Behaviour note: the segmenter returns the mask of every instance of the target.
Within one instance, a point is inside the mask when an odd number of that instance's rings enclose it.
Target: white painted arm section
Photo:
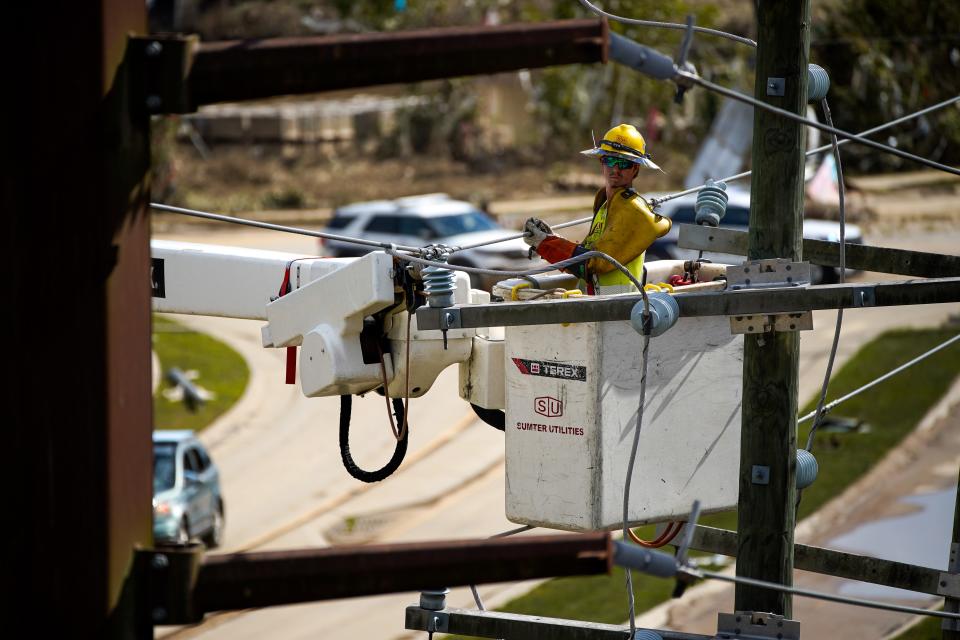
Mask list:
[[[154,311],[251,319],[266,319],[266,307],[272,298],[278,295],[286,266],[296,259],[291,268],[291,286],[296,289],[353,261],[352,258],[337,259],[307,258],[298,254],[233,247],[158,240],[152,240],[151,245],[153,293],[153,307]]]
[[[359,336],[363,328],[363,318],[395,304],[395,290],[392,273],[393,257],[381,252],[375,252],[353,260],[348,264],[266,305],[268,325],[262,329],[264,347],[301,346],[300,369],[302,392],[309,397],[366,392],[383,382],[379,363],[364,364]],[[385,357],[388,380],[393,374],[392,358]]]

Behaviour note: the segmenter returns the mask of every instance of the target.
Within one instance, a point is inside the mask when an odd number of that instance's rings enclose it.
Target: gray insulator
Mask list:
[[[634,636],[634,640],[663,640],[663,637],[658,633],[654,631],[646,629],[640,629],[636,631]]]
[[[624,65],[656,79],[667,80],[673,79],[678,74],[673,59],[658,51],[640,44],[630,39],[615,33],[610,33],[610,47],[609,54],[611,59]]]
[[[653,576],[665,578],[675,577],[677,571],[677,561],[674,556],[666,553],[649,549],[636,545],[625,543],[619,540],[613,542],[613,562],[619,566],[640,571]]]
[[[678,303],[671,294],[660,292],[653,292],[648,294],[648,298],[650,310],[650,337],[656,337],[663,334],[675,324],[679,318],[680,312]],[[634,329],[643,336],[644,331],[643,322],[644,303],[641,299],[633,308],[631,312],[631,323]]]
[[[796,485],[797,489],[804,489],[813,484],[818,474],[818,463],[813,454],[804,449],[797,449]]]
[[[436,308],[450,307],[454,304],[455,274],[453,270],[432,266],[428,266],[422,270],[422,277],[424,284],[424,290],[427,297],[428,306]]]
[[[819,101],[826,97],[830,86],[830,81],[829,76],[825,69],[815,64],[808,64],[808,101]]]
[[[724,217],[728,200],[725,182],[708,179],[698,193],[695,205],[696,216],[695,220],[697,224],[715,227],[719,226],[720,220]]]

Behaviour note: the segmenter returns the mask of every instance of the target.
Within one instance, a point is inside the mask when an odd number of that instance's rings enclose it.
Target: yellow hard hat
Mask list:
[[[606,132],[602,140],[594,148],[582,151],[582,154],[590,156],[611,156],[627,160],[639,165],[653,169],[661,169],[651,159],[646,150],[646,144],[644,138],[633,125],[621,124]]]

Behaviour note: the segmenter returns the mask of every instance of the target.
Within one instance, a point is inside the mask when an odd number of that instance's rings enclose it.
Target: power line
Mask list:
[[[822,411],[824,415],[838,405],[864,392],[925,359],[946,348],[960,339],[960,333],[954,336],[937,346],[881,376],[853,391],[827,404]],[[814,411],[798,419],[798,424],[807,421],[816,415],[817,411]]]
[[[844,309],[840,308],[837,313],[834,335],[816,411],[816,417],[807,439],[805,449],[811,452],[815,434],[819,428],[824,415],[824,407],[838,348],[843,320]],[[838,188],[840,235],[839,239],[840,251],[840,258],[839,279],[842,284],[845,280],[846,262],[845,239],[845,191],[842,167],[837,136],[832,134],[833,155],[836,165]],[[833,125],[832,117],[827,98],[823,98],[822,106],[828,125]],[[799,504],[801,494],[799,489],[797,500]]]
[[[150,203],[150,207],[157,210],[230,223],[340,241],[385,249],[393,247],[401,251],[410,251],[418,254],[422,253],[422,248],[394,245],[334,234],[240,218],[158,203]],[[960,95],[859,133],[858,136],[870,135],[951,105],[960,102]],[[495,244],[524,237],[524,233],[515,233],[494,240],[453,247],[454,252]],[[699,191],[700,186],[650,200],[654,206],[661,203]],[[556,229],[567,228],[592,221],[591,216],[551,226]],[[723,179],[725,183],[751,176],[752,171],[745,171]],[[828,144],[806,152],[807,156],[829,149],[832,145]],[[838,147],[848,143],[850,139],[838,140]]]
[[[951,174],[960,176],[960,170],[896,148],[864,138],[859,135],[850,133],[796,114],[792,112],[766,103],[753,97],[727,88],[704,79],[694,73],[678,70],[677,76],[714,92],[745,103],[831,134],[851,140],[880,151],[922,164]]]
[[[951,105],[960,102],[960,96],[956,96],[907,115],[869,129],[860,132],[857,136],[864,136],[879,132]],[[702,187],[695,187],[662,197],[652,199],[652,203],[657,204],[697,192]],[[722,179],[725,183],[751,176],[753,171],[746,171]],[[806,158],[831,148],[833,144],[826,144],[806,152]],[[852,141],[848,139],[838,140],[837,146],[842,146]]]
[[[195,217],[272,230],[333,240],[384,249],[394,249],[422,254],[423,248],[401,245],[397,245],[344,236],[300,228],[211,213],[197,210],[156,203],[150,203],[150,208]]]
[[[620,16],[604,11],[587,0],[579,0],[582,5],[595,14],[605,17],[611,20],[625,24],[679,30],[687,30],[688,26],[684,24],[637,19]],[[728,39],[756,48],[757,44],[754,40],[719,30],[710,28],[693,26],[692,29],[696,32],[722,37]]]
[[[765,588],[795,595],[851,605],[918,615],[943,618],[955,620],[960,620],[960,614],[951,612],[937,611],[837,595],[759,580],[742,576],[732,576],[703,570],[699,570],[693,573],[705,578]]]

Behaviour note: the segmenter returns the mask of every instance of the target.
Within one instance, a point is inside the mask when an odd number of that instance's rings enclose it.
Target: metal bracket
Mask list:
[[[718,613],[718,639],[758,640],[775,639],[784,640],[800,640],[800,622],[769,613],[755,612],[737,612],[733,614],[727,613]]]
[[[440,329],[444,331],[451,329],[457,329],[462,328],[460,310],[455,308],[449,308],[441,310]]]
[[[751,471],[751,483],[758,485],[768,485],[770,478],[770,470],[769,466],[761,465],[753,465]]]
[[[740,265],[732,266],[727,269],[727,290],[738,291],[753,289],[800,287],[808,285],[810,280],[810,264],[806,262],[793,262],[783,259],[767,259],[746,262]],[[731,332],[735,334],[743,334],[813,330],[813,319],[811,311],[780,314],[730,316]]]
[[[876,295],[874,287],[870,286],[871,287],[858,287],[853,290],[853,306],[857,308],[876,306]]]
[[[200,44],[198,36],[169,35],[131,36],[128,41],[127,58],[130,69],[132,104],[144,110],[149,114],[172,113],[189,113],[196,110],[192,104],[187,87],[187,79],[192,64],[194,52]]]
[[[734,291],[748,289],[790,287],[804,286],[810,284],[810,264],[806,262],[794,262],[780,258],[747,261],[739,265],[734,265],[727,268],[727,289]]]
[[[445,633],[449,631],[449,616],[446,612],[440,611],[433,611],[428,613],[428,618],[426,631],[431,634],[436,632]]]
[[[736,334],[743,334],[764,333],[773,331],[781,332],[808,330],[813,330],[813,321],[812,312],[798,312],[785,314],[732,316],[730,317],[731,333]]]
[[[768,77],[766,87],[766,94],[769,96],[785,96],[785,79],[782,77]]]
[[[937,592],[941,595],[953,598],[960,598],[960,574],[945,572],[941,572],[939,579]]]
[[[193,597],[205,547],[199,543],[192,543],[187,545],[155,549],[143,549],[135,551],[135,570],[140,588],[141,599],[138,607],[139,615],[148,618],[151,624],[185,624],[199,622],[203,617],[202,612],[197,611],[193,602]]]

